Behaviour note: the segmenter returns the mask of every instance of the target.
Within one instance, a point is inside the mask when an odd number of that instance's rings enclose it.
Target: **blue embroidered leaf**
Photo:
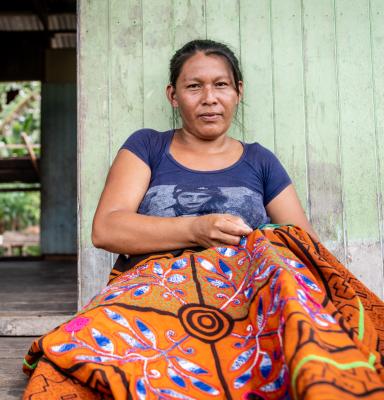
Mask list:
[[[336,323],[335,319],[330,315],[328,314],[319,314],[318,316],[327,321],[331,323]]]
[[[255,277],[256,280],[262,280],[268,277],[272,271],[274,271],[276,267],[273,265],[269,265],[263,273]]]
[[[261,387],[260,388],[262,391],[267,392],[271,392],[275,391],[279,389],[283,386],[285,379],[284,380],[285,375],[285,371],[286,370],[282,369],[277,379],[272,382]]]
[[[264,267],[266,263],[266,258],[264,258],[261,263],[255,271],[254,273],[254,277],[258,276],[260,274]]]
[[[159,263],[155,262],[153,268],[153,272],[158,275],[163,275],[163,269]]]
[[[262,375],[265,379],[269,376],[272,370],[272,362],[270,357],[266,352],[263,356],[262,360],[259,367]]]
[[[63,353],[71,350],[79,346],[75,345],[77,344],[71,343],[65,343],[56,346],[52,346],[51,349],[54,352],[59,353]]]
[[[134,348],[145,349],[146,347],[141,343],[130,335],[126,333],[122,332],[119,332],[119,334],[130,346]]]
[[[148,292],[150,287],[147,285],[145,285],[140,287],[134,291],[133,295],[136,297],[140,296]]]
[[[279,304],[280,298],[281,286],[278,286],[278,287],[274,296],[273,299],[272,307],[270,311],[269,310],[269,314],[271,314],[275,313]]]
[[[237,389],[241,388],[242,387],[250,380],[252,376],[251,369],[249,369],[243,374],[236,378],[234,382],[234,388]]]
[[[316,315],[311,315],[312,319],[314,319],[317,324],[323,327],[325,327],[329,326],[329,323],[323,320]]]
[[[136,392],[140,400],[144,400],[146,399],[146,395],[147,393],[144,381],[144,378],[141,378],[137,380],[136,385]]]
[[[294,260],[281,256],[281,258],[285,264],[286,264],[294,268],[300,269],[305,267],[305,265]]]
[[[247,238],[246,236],[242,236],[239,243],[239,247],[246,247],[247,243]]]
[[[306,276],[300,273],[296,273],[296,275],[295,275],[299,282],[300,283],[309,288],[315,291],[320,292],[320,290],[318,286],[312,280]]]
[[[104,298],[104,301],[108,301],[113,299],[117,297],[118,296],[124,292],[122,291],[116,291],[118,292],[114,292],[108,295]]]
[[[276,284],[276,282],[277,282],[281,272],[281,268],[279,268],[275,273],[275,274],[271,282],[270,287],[271,291],[272,289],[273,291]]]
[[[198,365],[193,363],[193,362],[187,360],[179,357],[176,357],[176,360],[178,364],[179,364],[181,368],[195,374],[206,374],[207,372],[206,370],[202,368]]]
[[[232,275],[232,270],[230,268],[225,262],[220,259],[219,262],[219,266],[222,272],[226,275],[229,280],[232,279],[233,273]]]
[[[129,327],[129,325],[126,319],[121,315],[107,308],[105,308],[104,311],[109,318],[114,321],[125,327]]]
[[[234,361],[231,367],[231,370],[234,371],[239,369],[251,358],[254,353],[256,349],[256,346],[254,346],[249,349],[241,353]]]
[[[187,263],[187,259],[185,257],[174,262],[171,267],[174,270],[182,269],[186,267]]]
[[[175,274],[168,277],[167,281],[171,283],[175,283],[177,284],[182,282],[186,280],[186,276],[179,274]]]
[[[263,309],[263,302],[262,297],[260,297],[258,307],[257,315],[257,319],[258,329],[260,330],[262,326],[264,320]]]
[[[211,272],[216,273],[218,272],[213,264],[207,260],[204,259],[200,257],[197,258],[199,259],[197,259],[201,266],[206,270]]]
[[[218,288],[229,288],[230,286],[230,285],[220,280],[207,277],[207,281],[212,285]]]
[[[137,319],[136,322],[137,327],[138,327],[143,335],[151,342],[154,347],[156,347],[156,339],[154,333],[150,330],[148,326],[144,324],[141,320]]]
[[[216,251],[218,251],[220,255],[221,255],[225,257],[230,257],[234,256],[238,254],[238,251],[232,248],[224,247],[216,247]]]
[[[183,378],[175,372],[175,370],[169,367],[168,366],[167,372],[172,381],[176,384],[181,387],[186,387],[186,384]]]
[[[244,291],[245,298],[246,297],[248,299],[252,296],[253,290],[253,289],[254,288],[250,287],[248,288]]]
[[[185,400],[194,400],[190,397],[186,396],[171,389],[160,389],[159,392],[172,398],[180,399]]]
[[[297,290],[298,298],[299,302],[302,303],[306,303],[308,300],[308,298],[306,294],[303,289],[299,289]]]
[[[92,335],[95,340],[97,344],[102,350],[107,351],[112,353],[114,350],[114,346],[110,339],[105,336],[98,331],[97,329],[93,328],[92,329]]]
[[[208,384],[193,377],[189,377],[193,385],[202,391],[203,391],[208,394],[213,395],[218,395],[219,393],[219,391],[215,388]]]
[[[111,357],[99,356],[80,355],[76,356],[75,355],[75,359],[81,361],[100,362],[116,361],[115,360],[115,359]]]

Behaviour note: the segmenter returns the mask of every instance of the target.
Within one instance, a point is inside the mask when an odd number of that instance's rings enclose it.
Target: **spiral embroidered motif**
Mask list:
[[[187,332],[192,336],[199,339],[204,342],[212,343],[221,339],[231,333],[234,323],[231,317],[221,310],[211,306],[195,304],[187,304],[180,308],[179,315],[180,320],[186,332]]]

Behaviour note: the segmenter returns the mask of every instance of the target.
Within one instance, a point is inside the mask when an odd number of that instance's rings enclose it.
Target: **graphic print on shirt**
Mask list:
[[[180,184],[176,185],[160,185],[151,187],[147,192],[138,210],[140,214],[168,217],[181,216],[196,216],[214,213],[226,213],[239,216],[250,226],[255,228],[261,224],[269,222],[263,203],[262,195],[251,190],[245,187],[229,187],[205,186],[199,186],[188,184]]]

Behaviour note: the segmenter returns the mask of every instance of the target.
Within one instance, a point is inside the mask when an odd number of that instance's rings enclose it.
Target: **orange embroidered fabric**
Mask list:
[[[24,372],[31,373],[35,363],[41,358],[25,392],[24,399],[61,399],[58,390],[66,390],[70,394],[83,384],[89,387],[85,399],[111,398],[116,399],[327,399],[384,399],[384,377],[383,358],[384,344],[384,304],[360,282],[319,243],[313,242],[309,235],[298,228],[266,226],[243,239],[239,246],[217,247],[198,252],[189,252],[176,257],[150,258],[128,272],[115,272],[108,286],[71,320],[34,342],[25,360]],[[46,385],[53,370],[55,374],[55,390]]]

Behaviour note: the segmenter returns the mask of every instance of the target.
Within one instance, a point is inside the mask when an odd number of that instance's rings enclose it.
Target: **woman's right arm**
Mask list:
[[[208,247],[221,244],[238,244],[241,235],[249,234],[250,230],[239,217],[226,214],[213,214],[196,217],[162,217],[141,215],[136,212],[148,188],[151,176],[151,171],[147,164],[129,150],[122,149],[118,154],[110,170],[94,217],[92,231],[92,241],[95,247],[102,248],[110,252],[128,254],[142,254],[157,251],[164,251],[195,246],[201,246]]]

